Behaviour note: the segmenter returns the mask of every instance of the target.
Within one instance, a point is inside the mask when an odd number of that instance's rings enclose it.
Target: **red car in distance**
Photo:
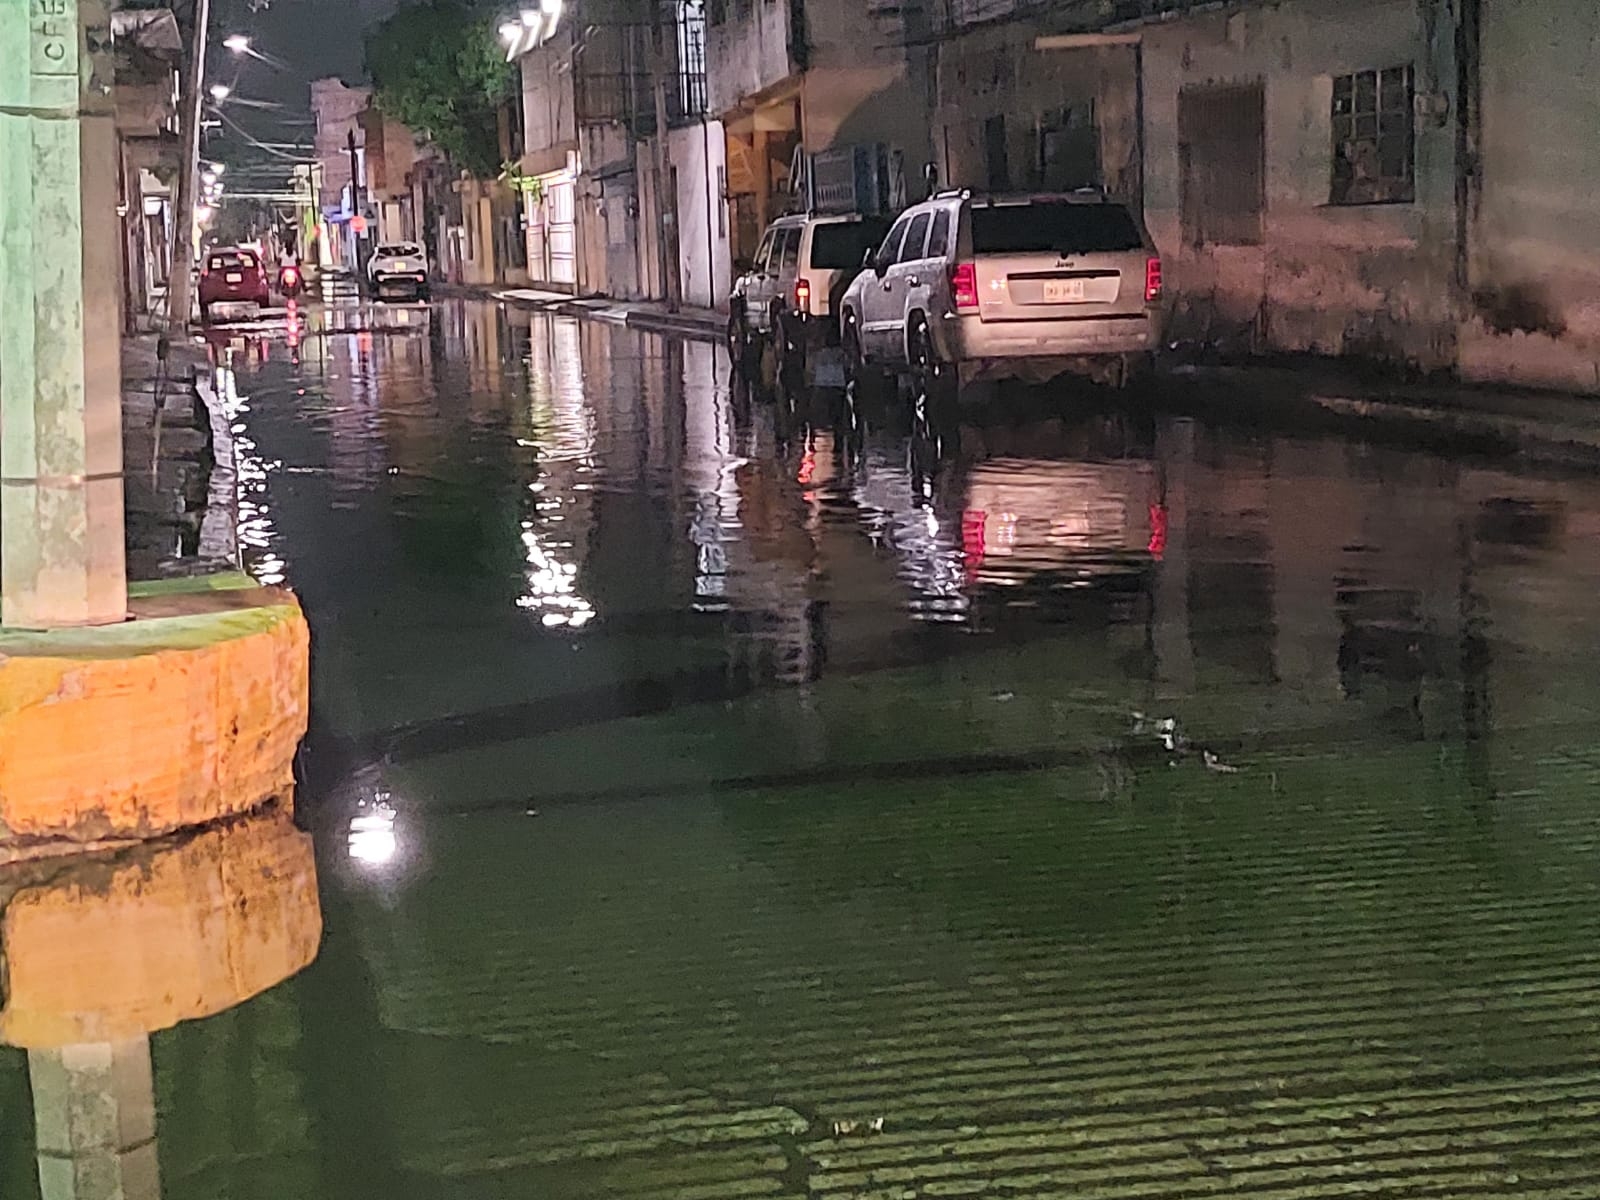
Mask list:
[[[254,250],[239,248],[221,248],[211,250],[206,257],[202,268],[198,292],[202,319],[208,322],[233,316],[254,316],[270,305],[270,288],[266,268],[260,256]]]

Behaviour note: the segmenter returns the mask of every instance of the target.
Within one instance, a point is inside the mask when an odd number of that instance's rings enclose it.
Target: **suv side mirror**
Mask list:
[[[867,256],[866,265],[880,278],[886,275],[889,264],[887,257],[876,250],[870,250]]]

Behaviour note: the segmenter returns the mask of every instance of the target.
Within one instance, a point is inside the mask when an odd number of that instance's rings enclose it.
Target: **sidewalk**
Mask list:
[[[238,568],[233,552],[234,480],[226,421],[216,409],[203,349],[181,335],[173,338],[164,363],[158,355],[159,338],[154,334],[140,334],[122,340],[123,391],[124,489],[128,578],[138,580]]]
[[[728,318],[714,310],[684,306],[676,312],[669,312],[663,303],[648,301],[620,301],[601,298],[585,298],[534,289],[508,289],[493,291],[494,298],[523,309],[555,313],[560,315],[602,320],[646,331],[674,333],[703,340],[721,341],[725,333]]]
[[[1580,396],[1462,384],[1447,380],[1402,381],[1381,379],[1329,360],[1292,365],[1174,365],[1160,376],[1153,389],[1162,408],[1217,420],[1242,420],[1267,426],[1326,429],[1355,436],[1381,434],[1492,454],[1513,454],[1552,465],[1600,466],[1600,402]]]

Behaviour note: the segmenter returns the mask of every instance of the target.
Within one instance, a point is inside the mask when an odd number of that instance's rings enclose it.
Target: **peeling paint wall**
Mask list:
[[[1595,198],[1600,182],[1600,85],[1594,74],[1600,63],[1600,6],[1592,0],[1481,0],[1481,74],[1480,203],[1474,228],[1470,276],[1472,305],[1461,333],[1461,373],[1469,378],[1600,393],[1600,205]]]
[[[1245,348],[1394,359],[1430,369],[1454,365],[1455,133],[1445,114],[1415,117],[1415,203],[1348,206],[1330,204],[1333,164],[1332,99],[1335,76],[1413,63],[1418,98],[1443,97],[1455,86],[1454,31],[1443,0],[1301,0],[1274,6],[1196,16],[1148,29],[1143,46],[1147,220],[1168,264],[1168,283],[1176,299],[1172,334]],[[1185,246],[1180,221],[1179,93],[1187,85],[1259,83],[1265,92],[1265,203],[1260,246]]]

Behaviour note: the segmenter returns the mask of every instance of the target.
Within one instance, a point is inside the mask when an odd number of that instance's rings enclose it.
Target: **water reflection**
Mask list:
[[[183,839],[152,844],[117,854],[10,868],[0,874],[0,1042],[27,1049],[42,1200],[160,1200],[156,1090],[151,1065],[151,1036],[186,1022],[203,1020],[243,1004],[303,970],[317,955],[322,929],[311,838],[297,829],[287,808],[277,808]],[[10,1154],[26,1127],[15,1125],[0,1133],[0,1143]]]
[[[729,387],[718,350],[484,306],[442,306],[426,331],[350,320],[318,336],[324,357],[240,364],[241,420],[264,462],[272,528],[317,634],[313,786],[329,916],[328,949],[283,1001],[237,1010],[261,1035],[239,1047],[201,1022],[165,1042],[187,1071],[162,1146],[192,1194],[640,1196],[1219,1194],[1326,1189],[1449,1195],[1583,1194],[1600,1172],[1593,1141],[1596,884],[1593,595],[1600,584],[1600,490],[1593,482],[1325,438],[1275,437],[1049,395],[1029,403],[941,413],[835,394],[776,403]]]

